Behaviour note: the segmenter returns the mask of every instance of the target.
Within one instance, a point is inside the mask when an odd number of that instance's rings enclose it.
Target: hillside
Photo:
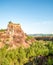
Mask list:
[[[27,36],[28,37],[24,32],[22,29],[20,24],[16,24],[11,22],[10,21],[7,27],[7,29],[1,29],[0,32],[0,48],[4,46],[6,44],[8,44],[10,47],[14,48],[22,46],[24,47],[28,47],[29,46],[28,42],[31,43],[30,40],[27,40]]]
[[[47,38],[43,37],[45,38],[41,37],[38,37],[38,40],[34,40],[37,39],[32,36],[30,36],[25,33],[24,32],[22,29],[20,24],[16,24],[11,22],[9,22],[6,29],[1,29],[0,32],[0,65],[53,65],[53,41],[48,41],[42,40]]]

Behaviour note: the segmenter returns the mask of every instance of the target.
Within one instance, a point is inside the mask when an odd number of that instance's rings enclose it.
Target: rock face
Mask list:
[[[6,30],[5,31],[0,33],[1,34],[0,39],[1,40],[0,43],[1,41],[4,45],[4,42],[6,44],[8,44],[13,47],[19,46],[18,47],[22,46],[26,47],[29,46],[26,42],[27,35],[26,37],[26,35],[23,31],[20,24],[17,24],[10,22],[9,23]]]
[[[16,45],[16,46],[21,44],[22,45],[27,45],[26,41],[25,43],[26,36],[22,29],[20,24],[9,23],[8,25],[7,32],[8,36],[9,34],[9,39],[10,43],[8,44],[15,45]]]

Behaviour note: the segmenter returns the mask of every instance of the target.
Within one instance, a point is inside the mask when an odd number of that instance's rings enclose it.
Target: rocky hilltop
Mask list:
[[[8,28],[4,30],[0,30],[0,48],[4,46],[6,44],[7,44],[11,47],[16,48],[17,46],[20,47],[21,46],[28,47],[30,45],[27,43],[31,43],[31,39],[30,41],[26,41],[27,37],[27,36],[23,31],[20,24],[16,24],[11,22],[10,21],[7,27]]]

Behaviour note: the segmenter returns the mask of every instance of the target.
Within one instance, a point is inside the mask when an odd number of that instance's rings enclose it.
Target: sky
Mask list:
[[[49,34],[53,33],[53,0],[0,0],[0,29],[3,29],[7,28],[8,22],[11,21],[14,23],[18,23],[22,25],[21,26],[25,33],[29,34],[33,34],[44,33],[42,34],[46,33],[44,34]]]

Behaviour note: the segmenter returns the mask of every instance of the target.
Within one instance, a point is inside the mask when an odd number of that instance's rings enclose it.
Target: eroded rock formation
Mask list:
[[[2,46],[5,44],[8,44],[13,47],[18,47],[16,46],[20,47],[21,46],[28,47],[29,45],[26,41],[27,36],[26,35],[23,31],[20,24],[17,24],[10,22],[9,23],[6,30],[2,32],[0,32],[0,45],[2,42],[3,45],[0,46]]]

